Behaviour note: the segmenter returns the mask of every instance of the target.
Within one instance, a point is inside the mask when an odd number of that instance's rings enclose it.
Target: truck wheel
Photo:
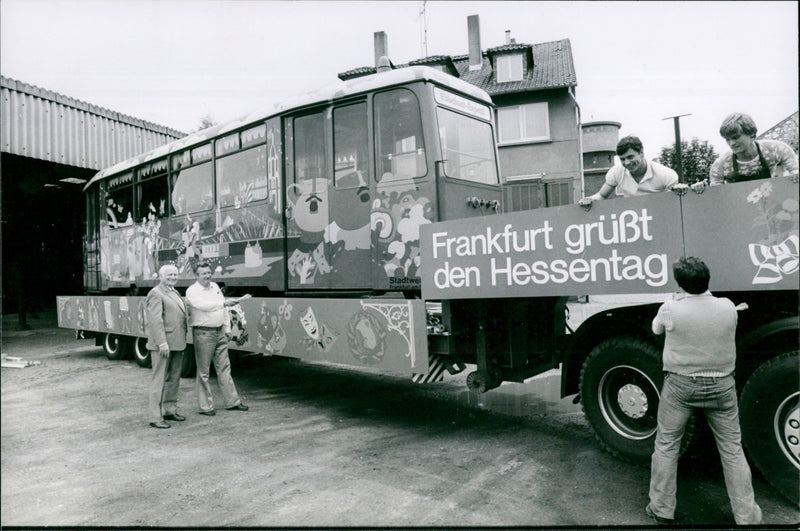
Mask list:
[[[580,387],[582,408],[603,447],[618,458],[638,465],[649,466],[657,428],[657,413],[661,387],[663,383],[662,359],[660,350],[651,343],[631,337],[608,339],[595,347],[584,362],[580,377]],[[682,450],[688,446],[694,430],[694,421],[690,420],[682,441]]]
[[[800,391],[798,387],[798,375],[800,371],[800,364],[797,351],[785,353],[764,363],[747,380],[740,399],[740,418],[743,442],[749,456],[768,482],[796,505],[800,502]]]
[[[140,367],[149,368],[151,367],[151,361],[150,354],[146,346],[147,338],[137,337],[134,342],[132,351],[134,359]]]
[[[124,337],[114,334],[108,333],[104,335],[102,344],[104,352],[109,360],[119,360],[125,357],[126,351],[126,342]]]
[[[196,375],[196,363],[193,346],[188,344],[184,352],[182,364],[181,369],[181,377],[186,378],[194,378]]]

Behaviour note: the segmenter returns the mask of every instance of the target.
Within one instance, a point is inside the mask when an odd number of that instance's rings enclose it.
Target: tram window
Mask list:
[[[365,179],[368,174],[368,162],[367,158],[368,146],[367,117],[367,107],[365,103],[336,108],[333,113],[334,141],[334,183],[337,188],[354,188],[368,185]]]
[[[106,185],[107,192],[105,202],[106,218],[112,228],[133,224],[133,189],[132,185],[133,175],[131,172],[123,175],[109,179]]]
[[[262,145],[251,149],[221,158],[216,160],[217,198],[220,207],[234,206],[239,207],[252,202],[265,199],[268,194],[266,160],[266,146]]]
[[[109,191],[106,197],[106,206],[107,220],[111,223],[112,227],[122,226],[133,223],[132,198],[132,186],[126,186],[113,190]]]
[[[437,108],[437,113],[440,139],[445,161],[445,174],[450,177],[481,183],[494,184],[498,182],[495,162],[492,132],[489,124],[443,108]]]
[[[294,147],[295,169],[295,180],[308,179],[318,179],[325,178],[325,144],[324,113],[320,113],[294,118]]]
[[[207,160],[211,159],[212,155],[212,149],[210,143],[198,147],[191,150],[191,162],[194,164]]]
[[[260,143],[262,144],[266,142],[266,125],[260,125],[247,130],[242,131],[241,136],[241,140],[242,148],[246,148]]]
[[[376,176],[377,180],[420,177],[427,174],[427,169],[419,103],[414,93],[404,88],[376,94],[374,100],[378,155],[378,171]]]
[[[219,138],[215,143],[215,151],[217,156],[220,156],[237,151],[240,149],[239,133],[234,133],[234,134]]]
[[[211,162],[210,162],[172,172],[173,182],[171,200],[171,210],[174,215],[186,214],[211,209],[213,205],[212,180],[212,169]]]
[[[167,174],[163,175],[143,181],[138,184],[138,197],[139,201],[137,214],[140,222],[146,222],[151,214],[157,218],[163,218],[168,216],[167,206],[169,193],[168,188]]]
[[[172,170],[175,171],[181,168],[190,164],[190,153],[188,150],[172,156]]]

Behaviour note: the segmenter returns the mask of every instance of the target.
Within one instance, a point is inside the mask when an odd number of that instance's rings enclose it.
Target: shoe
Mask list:
[[[225,408],[228,410],[239,411],[248,411],[249,409],[250,408],[242,403],[241,403],[237,405],[229,408]]]
[[[150,427],[161,429],[166,429],[172,427],[167,422],[163,421],[159,422],[151,422],[149,423]]]
[[[200,415],[211,416],[215,416],[216,414],[215,410],[202,411],[202,409],[199,413]]]
[[[164,419],[167,420],[178,421],[182,421],[186,420],[186,417],[176,413],[172,414],[170,414],[164,415]]]
[[[649,504],[645,508],[646,515],[655,520],[658,525],[671,525],[675,523],[675,520],[659,516],[653,512]]]

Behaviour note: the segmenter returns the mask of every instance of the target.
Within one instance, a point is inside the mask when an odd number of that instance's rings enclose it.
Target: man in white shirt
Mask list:
[[[198,280],[186,290],[186,301],[189,308],[189,322],[192,330],[197,369],[196,384],[201,415],[212,416],[216,414],[214,407],[209,380],[210,365],[213,361],[226,409],[246,412],[249,408],[241,402],[231,375],[231,369],[228,350],[228,343],[230,336],[230,323],[225,306],[231,306],[249,298],[249,294],[237,299],[226,299],[217,284],[211,281],[212,268],[206,261],[200,261],[193,267]]]
[[[593,201],[608,198],[612,191],[616,191],[616,195],[627,197],[650,194],[668,190],[679,182],[678,174],[673,170],[663,165],[653,161],[647,161],[643,154],[643,144],[637,136],[626,136],[618,142],[616,149],[621,165],[616,165],[609,170],[605,177],[605,182],[597,193],[583,198],[578,203],[582,205],[590,205]]]

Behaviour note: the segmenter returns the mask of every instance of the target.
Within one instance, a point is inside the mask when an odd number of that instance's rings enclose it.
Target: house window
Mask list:
[[[501,55],[496,58],[497,74],[497,82],[499,83],[503,82],[518,81],[522,80],[523,76],[523,58],[522,54],[515,54],[511,55]]]
[[[499,143],[503,143],[533,141],[550,140],[549,127],[549,115],[547,102],[542,102],[498,108],[498,119]]]

